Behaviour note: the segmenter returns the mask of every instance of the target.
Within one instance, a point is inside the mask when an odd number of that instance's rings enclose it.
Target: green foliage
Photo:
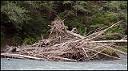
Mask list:
[[[2,5],[1,9],[1,13],[2,12],[8,15],[9,19],[13,22],[18,23],[22,23],[22,22],[30,19],[31,18],[27,16],[29,15],[25,14],[29,12],[26,10],[25,9],[25,8],[19,6],[15,3],[10,1],[5,1],[4,3],[6,4]]]
[[[108,30],[108,33],[115,33],[113,32],[120,33],[124,33],[122,32],[123,28],[119,26],[112,28]]]
[[[22,42],[22,37],[17,36],[13,36],[11,40],[12,41],[12,45],[16,46],[21,45],[23,41]]]
[[[65,25],[68,26],[69,30],[70,30],[75,27],[77,28],[78,32],[82,35],[86,35],[90,32],[92,32],[92,33],[97,29],[103,29],[107,27],[120,20],[124,20],[123,21],[118,27],[115,27],[111,29],[106,33],[109,34],[116,32],[122,35],[124,35],[127,33],[121,33],[127,31],[127,1],[21,1],[2,1],[1,6],[1,13],[5,15],[2,15],[2,26],[5,26],[3,27],[8,28],[7,24],[13,23],[16,28],[16,32],[17,31],[11,38],[13,38],[13,42],[17,44],[16,45],[23,43],[27,44],[31,44],[35,42],[40,38],[41,34],[45,37],[47,38],[49,31],[50,27],[47,26],[53,21],[49,18],[54,18],[58,15],[61,19],[65,19]],[[2,30],[2,31],[4,35],[0,38],[7,38],[4,36],[8,36],[9,35],[4,34],[8,32],[7,30],[6,32]],[[3,16],[6,15],[7,17]],[[12,27],[14,26],[9,26]]]
[[[93,18],[91,23],[93,24],[90,26],[95,27],[103,27],[110,26],[112,22],[118,21],[117,20],[118,18],[116,13],[109,12],[102,14],[98,13],[96,14],[94,18]]]
[[[29,38],[25,38],[23,41],[24,44],[30,44],[30,45],[36,42],[36,39],[31,37],[27,37]]]

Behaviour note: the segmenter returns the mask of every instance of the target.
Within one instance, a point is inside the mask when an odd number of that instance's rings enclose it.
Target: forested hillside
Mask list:
[[[123,21],[122,22],[105,33],[105,36],[103,36],[99,39],[108,39],[106,40],[113,39],[121,39],[126,36],[127,32],[127,1],[1,1],[1,45],[3,46],[7,44],[10,45],[16,46],[24,44],[32,44],[34,43],[43,37],[43,38],[47,38],[47,37],[50,32],[50,27],[47,25],[50,25],[53,20],[57,17],[62,18],[60,19],[64,20],[64,24],[67,26],[69,31],[70,31],[74,28],[76,28],[78,34],[80,34],[84,36],[86,36],[100,30],[104,29],[119,21]]]

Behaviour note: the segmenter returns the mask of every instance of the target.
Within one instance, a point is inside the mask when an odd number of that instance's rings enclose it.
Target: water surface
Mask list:
[[[1,58],[1,69],[4,70],[28,70],[26,69],[33,70],[127,70],[127,57],[125,56],[126,57],[122,57],[121,60],[108,60],[96,61],[80,62],[61,62],[41,61],[32,60],[24,59],[11,59],[9,60],[5,58]]]

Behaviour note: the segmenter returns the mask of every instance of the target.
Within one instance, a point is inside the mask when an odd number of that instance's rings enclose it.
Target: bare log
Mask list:
[[[127,40],[103,40],[101,41],[90,41],[91,44],[91,42],[98,43],[113,43],[122,42],[127,43]]]
[[[9,57],[13,58],[17,58],[24,59],[24,58],[37,60],[46,60],[43,58],[41,58],[30,56],[18,54],[6,53],[1,53],[1,56]]]
[[[83,47],[82,49],[84,52],[87,58],[89,58],[89,55],[88,57],[87,53]]]
[[[80,38],[83,39],[86,37],[80,35],[67,30],[67,34],[68,33],[75,36]]]

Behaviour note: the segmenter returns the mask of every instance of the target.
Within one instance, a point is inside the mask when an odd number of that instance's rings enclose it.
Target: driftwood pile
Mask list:
[[[39,42],[32,45],[24,46],[20,47],[20,50],[17,52],[14,53],[21,55],[22,57],[24,56],[31,59],[44,59],[52,61],[83,61],[99,59],[118,59],[120,58],[118,54],[119,53],[120,53],[127,54],[123,52],[112,47],[116,47],[112,44],[115,42],[127,42],[127,40],[108,40],[96,41],[95,39],[101,36],[104,32],[120,23],[122,21],[116,22],[118,23],[114,24],[106,29],[99,31],[87,36],[87,37],[82,36],[73,32],[67,30],[67,28],[64,24],[64,21],[60,19],[57,19],[50,24],[52,25],[48,25],[51,27],[51,31],[48,39],[43,39],[39,41]],[[4,54],[3,52],[2,56],[10,56],[19,58],[17,54],[17,56],[14,54],[8,55],[10,54]]]

